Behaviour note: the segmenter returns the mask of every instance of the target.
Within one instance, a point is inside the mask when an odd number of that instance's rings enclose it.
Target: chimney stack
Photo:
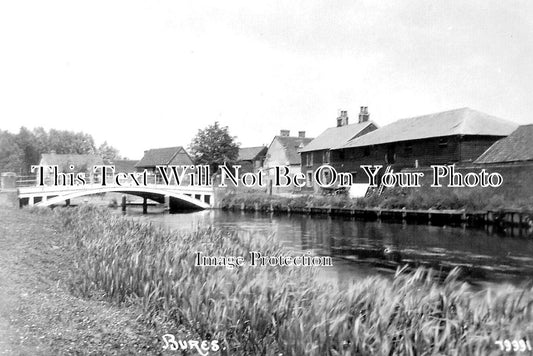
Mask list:
[[[368,107],[364,106],[361,106],[360,108],[359,119],[358,123],[366,122],[370,119],[369,118],[370,115],[368,111]]]
[[[338,118],[337,119],[337,127],[345,126],[348,125],[348,116],[347,111],[343,110],[341,110]]]
[[[303,131],[299,131],[298,133],[298,137],[301,138],[305,138],[305,133],[307,132]]]
[[[290,135],[290,130],[280,130],[280,136],[285,137],[291,136]]]

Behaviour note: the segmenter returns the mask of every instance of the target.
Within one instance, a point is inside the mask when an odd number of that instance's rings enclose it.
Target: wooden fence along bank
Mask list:
[[[256,202],[253,207],[241,203],[240,206],[230,206],[225,209],[235,211],[258,211],[276,213],[341,216],[368,221],[382,221],[399,222],[415,224],[427,224],[439,226],[447,225],[480,228],[485,228],[491,232],[495,230],[508,232],[512,235],[527,235],[533,233],[533,211],[515,210],[511,209],[470,212],[463,210],[419,210],[397,209],[361,208],[304,207],[292,208],[288,206],[282,207],[271,205],[265,209]]]

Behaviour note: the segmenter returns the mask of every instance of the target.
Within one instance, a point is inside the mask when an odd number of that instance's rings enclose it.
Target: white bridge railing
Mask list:
[[[165,201],[171,198],[176,199],[184,203],[204,209],[209,208],[214,206],[214,189],[210,186],[199,186],[168,184],[145,184],[138,185],[131,182],[120,185],[109,183],[104,184],[100,183],[96,183],[80,185],[49,185],[18,187],[18,195],[21,205],[36,205],[47,206],[55,204],[59,202],[94,194],[117,192],[148,197],[156,195],[164,198]]]

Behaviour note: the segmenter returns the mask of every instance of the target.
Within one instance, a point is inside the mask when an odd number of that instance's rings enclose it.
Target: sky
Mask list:
[[[80,1],[0,1],[0,129],[17,133],[20,127],[82,131],[92,135],[98,145],[106,141],[130,159],[140,159],[145,149],[174,146],[188,146],[197,131],[217,121],[226,127],[242,146],[268,145],[280,129],[288,129],[293,134],[305,130],[308,137],[315,137],[327,128],[335,125],[339,110],[347,110],[352,123],[356,121],[360,106],[368,106],[373,121],[382,126],[398,119],[464,107],[468,107],[521,124],[533,123],[533,1],[454,0],[370,1],[347,0],[321,1]]]

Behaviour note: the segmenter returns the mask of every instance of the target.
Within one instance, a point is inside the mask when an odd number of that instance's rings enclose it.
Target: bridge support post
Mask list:
[[[123,212],[126,212],[126,195],[122,195],[121,200],[121,207]]]
[[[29,206],[33,206],[34,204],[34,197],[32,196],[28,198],[28,204]]]
[[[70,206],[70,199],[66,199],[65,202],[65,206]]]
[[[143,197],[143,214],[147,214],[147,209],[148,207],[147,202],[147,198],[145,197]]]
[[[164,201],[165,211],[171,210],[170,209],[170,196],[166,195],[165,194]]]

